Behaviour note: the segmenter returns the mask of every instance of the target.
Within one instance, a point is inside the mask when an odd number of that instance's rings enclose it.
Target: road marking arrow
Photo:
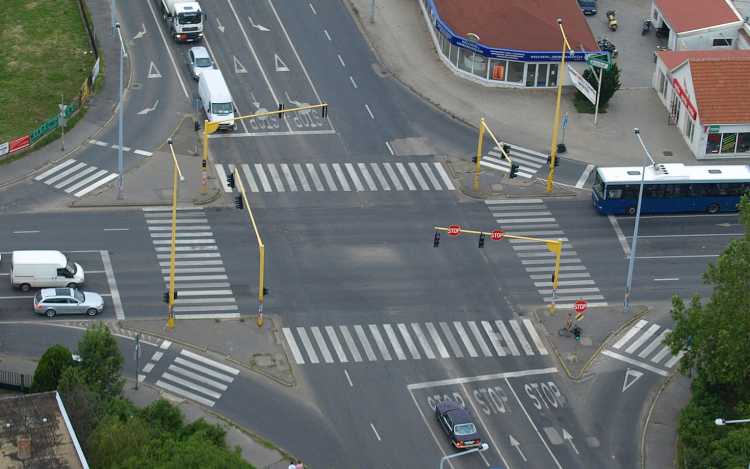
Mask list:
[[[153,62],[151,62],[150,65],[149,71],[148,78],[160,78],[162,77],[158,70]]]
[[[520,448],[520,443],[516,440],[510,435],[509,434],[510,440],[510,444],[516,448],[521,456],[526,463],[527,459],[523,453]]]
[[[239,61],[236,56],[233,55],[235,71],[235,73],[247,73],[247,71],[244,67]]]
[[[627,369],[622,391],[623,393],[627,389],[638,379],[643,375],[643,373],[635,370]],[[629,381],[629,377],[633,378]]]
[[[251,91],[252,104],[257,108],[255,109],[259,109],[261,105],[256,99],[254,96],[254,95]]]
[[[147,114],[152,111],[156,109],[157,106],[159,101],[157,100],[153,108],[147,108],[137,113],[139,115],[143,115]]]
[[[252,18],[248,16],[248,18],[252,26],[260,30],[261,31],[271,31],[268,29],[261,25],[257,25],[253,22]]]
[[[133,39],[137,39],[142,37],[146,33],[146,29],[145,24],[142,23],[142,26],[143,30],[138,33]]]
[[[225,27],[221,25],[221,24],[218,18],[217,17],[218,29],[223,33],[224,33]]]
[[[280,58],[279,56],[275,54],[275,58],[276,70],[277,72],[288,71],[290,70]]]
[[[563,437],[564,439],[569,441],[576,454],[580,454],[579,453],[572,441],[573,437],[564,429],[563,430]]]

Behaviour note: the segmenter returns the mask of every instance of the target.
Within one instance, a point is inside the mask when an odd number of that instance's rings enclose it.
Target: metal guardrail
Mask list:
[[[23,392],[28,391],[33,379],[33,375],[27,375],[22,373],[0,370],[0,387],[8,389],[19,390]]]

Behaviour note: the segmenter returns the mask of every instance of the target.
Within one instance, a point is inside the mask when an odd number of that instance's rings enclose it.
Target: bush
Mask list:
[[[29,391],[32,393],[47,392],[57,390],[60,378],[65,370],[73,365],[73,360],[70,350],[66,347],[60,344],[56,344],[45,351],[41,358],[35,371],[33,381]]]

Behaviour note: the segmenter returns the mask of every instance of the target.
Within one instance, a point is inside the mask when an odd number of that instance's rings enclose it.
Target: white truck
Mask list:
[[[85,278],[83,268],[77,263],[69,262],[64,254],[58,251],[13,251],[11,260],[10,275],[12,286],[17,287],[22,291],[27,292],[33,287],[66,287],[75,288],[84,283]]]
[[[196,42],[202,39],[204,31],[204,24],[206,17],[202,12],[201,8],[199,3],[194,1],[170,0],[160,0],[163,19],[170,29],[170,34],[175,41],[180,42]]]
[[[208,121],[212,122],[221,121],[218,125],[218,130],[236,130],[237,127],[234,119],[236,116],[233,100],[222,74],[219,69],[210,69],[202,72],[199,78],[199,93]]]

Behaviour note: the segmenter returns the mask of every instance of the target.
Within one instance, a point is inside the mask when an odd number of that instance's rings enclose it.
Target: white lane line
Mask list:
[[[367,104],[365,104],[366,110],[367,110],[369,114],[372,119],[376,119],[375,118],[371,110]]]
[[[522,330],[520,326],[516,320],[509,320],[508,322],[516,334],[518,340],[527,355],[533,355],[533,351],[530,345],[523,334]]]
[[[495,322],[508,347],[510,351],[512,356],[519,356],[520,352],[513,341],[511,336],[507,328],[503,322],[497,319]]]
[[[582,188],[595,166],[596,165],[590,164],[589,164],[584,170],[575,186],[575,187],[579,189]]]
[[[429,322],[425,324],[428,331],[442,358],[449,358],[450,356],[435,327],[433,323]]]
[[[326,344],[322,334],[317,326],[313,326],[315,327],[311,327],[311,330],[326,363],[333,363],[333,358]]]
[[[627,240],[619,225],[615,216],[610,214],[608,217],[626,256],[629,260],[631,254],[631,250]]]
[[[364,349],[369,361],[376,361],[377,358],[369,342],[363,329],[361,325],[355,325],[354,328],[357,335],[360,341],[360,342]]]
[[[627,332],[625,336],[624,336],[613,345],[613,349],[619,349],[627,342],[636,334],[640,332],[643,327],[647,324],[647,320],[641,320]]]
[[[491,323],[488,321],[480,321],[486,333],[490,339],[490,342],[499,356],[505,356],[507,355],[502,346],[501,341],[499,337],[496,332],[492,329]]]
[[[383,165],[391,180],[395,188],[400,191],[404,189],[400,182],[397,176],[390,163],[383,163]]]
[[[463,326],[458,320],[453,323],[464,345],[468,352],[471,357],[479,357],[465,330]]]
[[[437,170],[442,179],[446,186],[449,190],[455,190],[455,187],[452,182],[441,163],[437,162],[435,163],[434,163]]]
[[[255,164],[255,169],[265,193],[273,191],[272,190],[270,183],[263,169],[263,164]]]
[[[304,327],[297,327],[297,332],[310,359],[310,362],[315,364],[319,363],[319,361],[316,353]]]
[[[424,162],[423,161],[422,166],[422,167],[425,173],[432,184],[435,190],[441,190],[443,189],[439,182],[438,181],[428,163]]]
[[[525,370],[467,377],[452,378],[448,379],[428,382],[415,383],[407,385],[407,390],[411,390],[431,388],[440,386],[459,385],[466,383],[489,381],[500,379],[523,377],[557,373],[558,369],[554,367],[549,368]]]
[[[76,163],[76,159],[70,159],[35,177],[34,180],[39,181],[58,171],[59,171],[71,164]]]
[[[152,156],[153,154],[153,152],[146,151],[140,150],[134,150],[134,153],[144,156]]]
[[[227,174],[222,164],[216,164],[215,167],[217,173],[221,184],[225,193],[229,193],[234,190],[230,187],[227,182]]]
[[[296,192],[294,191],[298,191],[297,187],[290,170],[288,164],[280,164],[281,168],[287,182],[289,186],[291,191]]]
[[[412,328],[426,355],[428,359],[432,359],[436,358],[436,357],[429,344],[418,323],[411,323]]]
[[[417,167],[416,163],[410,163],[408,164],[411,169],[413,174],[417,180],[417,181],[422,189],[423,190],[429,190],[429,187],[419,171],[418,167]]]
[[[406,360],[406,357],[400,344],[395,333],[395,332],[390,324],[385,324],[382,326],[385,331],[388,338],[395,352],[398,359],[401,360]]]
[[[458,358],[462,358],[463,354],[449,326],[446,322],[440,322],[439,324],[449,343],[454,354]]]
[[[311,189],[307,180],[304,174],[301,164],[293,164],[294,169],[299,179],[304,191],[309,192]]]
[[[365,164],[363,163],[358,163],[358,166],[368,186],[371,191],[376,191],[378,190]]]
[[[310,163],[307,163],[306,166],[308,172],[313,180],[313,184],[314,184],[317,191],[324,191],[325,189],[316,171],[315,170],[314,165]]]
[[[252,192],[259,192],[259,189],[253,176],[250,168],[249,164],[242,164],[241,166],[245,175],[249,185]]]
[[[340,342],[336,336],[334,328],[331,326],[326,326],[325,329],[340,361],[343,363],[348,361]]]
[[[180,355],[182,355],[218,369],[236,376],[239,374],[240,370],[223,364],[194,353],[187,350],[181,350]]]
[[[100,251],[108,283],[112,297],[113,304],[115,308],[116,316],[118,320],[124,320],[125,316],[118,288],[117,286],[111,261],[108,250]]]
[[[528,319],[523,319],[524,324],[528,332],[540,353],[542,355],[548,355],[548,352],[536,330],[534,328],[532,322]]]
[[[172,342],[168,340],[164,340],[164,341],[160,346],[159,348],[163,350],[165,350],[169,348],[171,346]]]
[[[355,170],[353,165],[350,163],[345,163],[345,167],[351,178],[358,192],[363,192],[364,188]]]
[[[391,356],[385,344],[385,342],[375,324],[369,324],[370,333],[371,332],[382,355],[386,361],[392,360]],[[360,339],[364,338],[360,334]]]
[[[361,362],[362,358],[358,350],[351,334],[348,329],[345,325],[340,325],[339,328],[350,351],[352,355],[355,362]]]
[[[397,326],[414,360],[415,359],[420,359],[421,357],[411,337],[405,324],[399,323]]]
[[[153,363],[149,363],[145,365],[141,371],[143,372],[141,373],[148,373],[154,368],[155,364]]]
[[[667,371],[658,368],[642,362],[636,360],[605,349],[602,352],[603,354],[622,361],[640,367],[658,374],[663,376],[667,376]]]
[[[491,357],[492,354],[485,341],[481,334],[481,333],[475,321],[468,321],[468,324],[478,343],[485,357]]]
[[[343,172],[343,171],[338,163],[332,164],[335,173],[338,178],[343,190],[346,191],[351,191],[350,187]]]
[[[403,164],[404,163],[396,163],[396,166],[405,182],[409,190],[415,191],[416,187],[410,177]]]
[[[371,163],[371,167],[375,175],[379,181],[381,185],[385,191],[389,191],[391,190],[389,185],[385,177],[380,169],[376,163]]]
[[[182,396],[209,407],[213,407],[216,401],[209,400],[190,392],[162,381],[158,380],[155,384],[159,387],[166,390]]]
[[[297,364],[304,364],[305,362],[303,357],[296,342],[290,329],[285,327],[282,330],[289,346],[291,350],[293,356]]]

